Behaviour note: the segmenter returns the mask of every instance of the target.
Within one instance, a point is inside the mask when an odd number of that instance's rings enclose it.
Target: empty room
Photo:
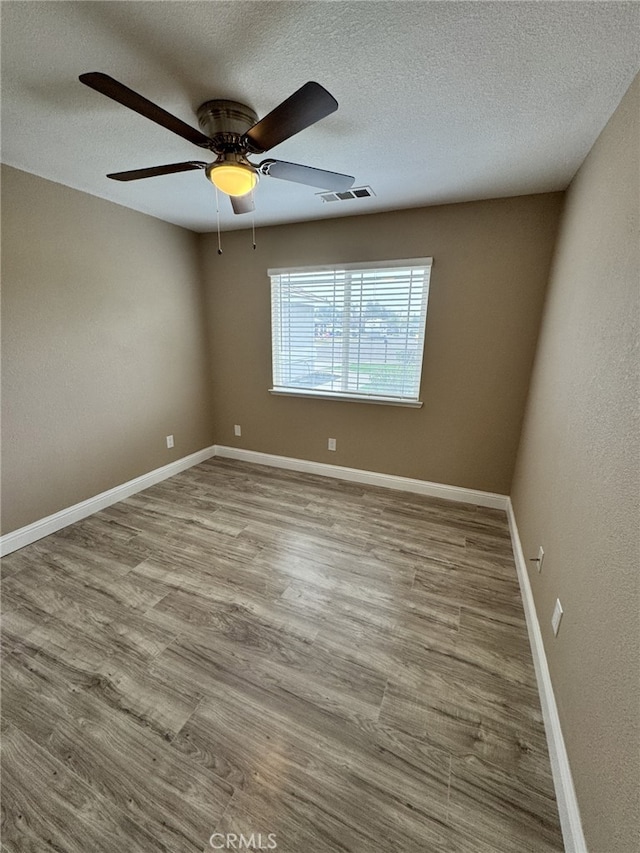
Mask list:
[[[636,853],[640,848],[640,8],[639,2],[431,2],[419,0],[134,0],[130,2],[2,0],[1,23],[1,356],[2,850],[8,853],[206,853],[216,849],[290,853]]]

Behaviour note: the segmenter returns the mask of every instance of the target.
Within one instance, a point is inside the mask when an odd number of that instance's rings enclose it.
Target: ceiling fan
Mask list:
[[[248,155],[263,153],[338,109],[338,103],[329,92],[316,82],[308,82],[260,120],[251,108],[239,102],[221,99],[204,102],[197,111],[199,131],[111,77],[101,72],[80,74],[79,81],[173,132],[196,145],[217,155],[213,162],[191,161],[109,174],[108,178],[120,181],[128,181],[192,170],[202,170],[215,186],[230,197],[234,213],[241,214],[254,210],[253,189],[262,175],[335,191],[344,191],[352,186],[355,177],[271,158],[258,163],[250,162]]]

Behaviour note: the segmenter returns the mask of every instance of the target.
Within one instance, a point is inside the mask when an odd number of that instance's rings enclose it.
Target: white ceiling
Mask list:
[[[371,185],[376,195],[372,199],[322,203],[315,188],[263,177],[256,192],[256,226],[458,201],[565,189],[640,67],[640,4],[633,2],[435,2],[395,0],[388,2],[265,2],[183,0],[179,2],[41,2],[5,0],[2,4],[2,162],[196,231],[215,229],[215,193],[201,171],[120,184],[106,178],[105,173],[205,157],[204,151],[77,82],[79,73],[104,71],[197,128],[195,110],[202,101],[224,97],[246,102],[262,117],[307,80],[317,80],[338,99],[339,111],[271,150],[268,156],[355,175],[356,186]],[[224,229],[250,226],[250,216],[233,216],[227,198],[221,196],[221,224]]]

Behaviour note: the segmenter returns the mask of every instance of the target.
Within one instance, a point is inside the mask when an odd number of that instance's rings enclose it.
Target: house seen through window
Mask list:
[[[272,322],[273,392],[366,400],[377,402],[417,403],[422,366],[431,262],[431,257],[419,259],[326,267],[269,270],[272,289]]]

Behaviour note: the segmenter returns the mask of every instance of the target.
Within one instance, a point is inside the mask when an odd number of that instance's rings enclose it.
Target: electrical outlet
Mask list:
[[[552,625],[553,631],[555,636],[557,636],[559,629],[560,623],[564,612],[561,603],[559,599],[556,599],[556,603],[554,609],[552,619]]]
[[[235,423],[234,428],[234,435],[237,436],[241,436],[242,432],[241,431],[241,425]]]
[[[328,441],[328,450],[332,451],[336,451],[336,439],[334,438],[329,438]]]
[[[174,437],[173,435],[169,435],[167,436],[166,437],[166,445],[169,449],[174,447]]]

